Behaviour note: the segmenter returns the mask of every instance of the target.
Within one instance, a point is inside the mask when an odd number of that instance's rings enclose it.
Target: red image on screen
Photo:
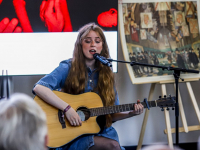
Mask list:
[[[102,13],[98,16],[97,20],[99,24],[100,25],[104,27],[108,27],[117,26],[117,10],[113,8],[109,9],[111,10]]]
[[[114,2],[112,8],[112,0],[109,3],[104,0],[100,2],[96,1],[90,0],[84,2],[80,0],[76,0],[76,2],[71,0],[11,0],[0,0],[0,5],[0,9],[3,13],[0,12],[0,33],[4,33],[35,32],[69,32],[76,31],[83,25],[90,22],[94,22],[97,23],[108,31],[111,30],[117,30],[117,28],[112,28],[117,26],[117,6]],[[13,14],[8,14],[7,10],[14,8]],[[5,10],[1,9],[1,8],[6,8]],[[99,5],[102,4],[102,7]]]

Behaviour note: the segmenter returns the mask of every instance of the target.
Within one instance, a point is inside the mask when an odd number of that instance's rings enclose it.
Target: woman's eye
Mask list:
[[[91,40],[85,40],[86,43],[91,43]]]
[[[89,39],[85,39],[85,41],[84,39],[85,43],[90,43],[94,40]],[[100,39],[97,39],[93,41],[96,43],[100,43],[102,41]]]

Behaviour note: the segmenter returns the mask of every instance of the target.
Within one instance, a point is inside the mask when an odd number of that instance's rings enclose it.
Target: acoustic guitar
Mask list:
[[[95,93],[91,92],[86,93],[78,95],[73,95],[57,91],[53,91],[58,97],[64,101],[65,101],[70,104],[73,109],[77,112],[80,117],[82,122],[82,126],[71,126],[70,124],[65,117],[61,117],[63,116],[63,112],[60,110],[50,105],[37,96],[35,96],[34,100],[41,106],[47,117],[47,122],[49,139],[48,146],[49,147],[53,148],[62,146],[68,143],[81,136],[81,135],[92,134],[96,134],[100,132],[100,128],[97,122],[97,116],[127,111],[134,110],[134,103],[118,105],[113,106],[103,107],[102,101],[99,95]],[[161,107],[163,110],[163,107],[174,107],[175,105],[175,97],[170,97],[172,96],[167,97],[165,96],[164,98],[160,98],[156,100],[152,101],[147,101],[145,98],[144,102],[140,103],[145,107],[143,108],[157,107]]]

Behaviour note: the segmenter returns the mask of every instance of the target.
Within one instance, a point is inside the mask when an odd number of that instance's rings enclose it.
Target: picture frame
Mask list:
[[[199,1],[197,0],[190,1],[186,0],[181,1],[177,0],[170,1],[158,0],[150,0],[152,1],[142,0],[138,1],[134,0],[122,0],[118,5],[119,27],[120,37],[122,45],[122,49],[125,61],[130,62],[137,62],[147,64],[187,69],[192,70],[200,70],[200,50],[198,50],[200,47],[200,18]],[[158,83],[166,83],[174,80],[173,71],[171,70],[164,70],[160,68],[142,66],[126,64],[129,75],[133,84]],[[188,81],[196,80],[200,78],[200,74],[182,72],[180,77]]]

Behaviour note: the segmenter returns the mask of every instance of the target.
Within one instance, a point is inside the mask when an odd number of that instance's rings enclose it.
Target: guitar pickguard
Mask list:
[[[90,117],[90,113],[89,109],[88,109],[85,107],[81,107],[77,109],[77,112],[81,120],[81,121],[85,121],[89,119]]]

